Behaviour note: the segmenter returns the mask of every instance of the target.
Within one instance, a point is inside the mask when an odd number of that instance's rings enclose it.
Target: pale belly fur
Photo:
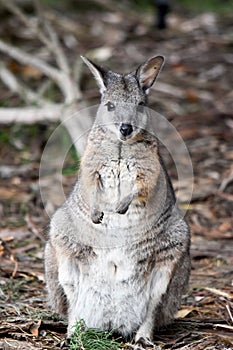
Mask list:
[[[75,322],[80,319],[84,319],[88,327],[95,327],[103,329],[119,329],[123,335],[129,334],[136,330],[142,322],[146,314],[149,296],[150,282],[143,286],[141,282],[143,279],[139,278],[134,266],[121,249],[114,249],[107,252],[104,250],[96,252],[97,256],[89,266],[79,263],[77,267],[79,276],[76,300],[74,313],[76,318]]]

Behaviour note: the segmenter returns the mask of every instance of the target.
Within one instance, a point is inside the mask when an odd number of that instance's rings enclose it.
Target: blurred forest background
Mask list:
[[[173,325],[160,331],[156,336],[156,344],[163,349],[195,350],[200,349],[233,349],[233,236],[232,232],[233,192],[233,68],[233,0],[171,0],[167,9],[166,28],[158,23],[158,4],[148,0],[65,0],[45,0],[41,1],[21,0],[0,0],[0,216],[0,349],[57,349],[65,337],[66,323],[47,309],[43,269],[43,247],[49,220],[40,196],[39,169],[42,152],[50,135],[66,116],[80,109],[98,103],[99,93],[95,82],[80,60],[81,54],[117,72],[130,72],[152,55],[161,54],[166,57],[166,63],[155,87],[150,93],[150,107],[165,116],[176,128],[188,147],[194,168],[194,189],[191,203],[187,203],[187,194],[190,190],[188,182],[183,184],[179,199],[181,208],[188,211],[186,216],[192,230],[192,270],[189,289],[184,297],[182,306]],[[63,167],[62,180],[65,189],[68,193],[77,174],[79,156],[73,146],[68,153]],[[177,189],[176,169],[171,159],[167,158],[167,168]],[[44,203],[53,211],[59,202],[54,198],[52,203]],[[65,133],[60,144],[68,142]],[[66,124],[72,139],[72,128]],[[54,157],[59,157],[59,148]]]

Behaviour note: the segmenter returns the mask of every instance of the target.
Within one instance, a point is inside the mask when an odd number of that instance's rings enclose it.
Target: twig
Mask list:
[[[12,273],[12,277],[14,278],[17,272],[18,268],[18,262],[16,258],[15,260],[15,258],[11,253],[10,260],[11,261],[14,263],[14,269]]]
[[[53,83],[51,80],[48,79],[46,80],[43,82],[42,82],[37,91],[38,96],[40,96],[40,97],[44,95],[46,92],[47,91],[50,89]]]
[[[33,31],[34,36],[38,38],[49,50],[51,52],[53,52],[53,47],[50,42],[48,38],[46,36],[40,29],[38,25],[33,27],[31,22],[27,15],[11,0],[6,1],[2,0],[0,0],[3,6],[4,6],[13,14],[21,20],[22,24],[23,24],[27,27],[30,27]]]
[[[34,92],[30,89],[26,87],[16,78],[14,74],[12,74],[10,70],[8,70],[4,64],[0,62],[0,77],[3,83],[8,87],[11,92],[16,93],[26,102],[28,103],[32,103],[36,102],[38,104],[46,104],[49,102],[44,99],[40,97],[40,95]]]
[[[228,299],[231,299],[232,298],[230,294],[222,291],[215,288],[205,287],[204,289],[216,295],[222,296]]]
[[[222,328],[227,329],[233,331],[233,326],[226,325],[222,324],[216,324],[214,327]]]
[[[20,19],[23,24],[27,26],[30,25],[28,17],[23,13],[23,11],[10,0],[4,1],[6,0],[0,0],[1,5],[8,9],[11,12],[17,17]]]
[[[34,34],[47,48],[54,57],[58,65],[59,69],[52,67],[42,60],[24,52],[23,51],[1,41],[0,42],[0,50],[6,53],[11,57],[23,64],[28,64],[33,66],[56,82],[65,97],[65,103],[69,104],[81,99],[82,95],[80,90],[71,75],[71,70],[67,58],[59,41],[57,34],[52,27],[44,15],[39,0],[34,0],[34,4],[38,15],[39,21],[43,24],[44,30],[41,30],[38,25],[34,30]],[[6,1],[0,0],[3,6],[4,6],[20,19],[24,25],[31,28],[31,22],[27,15],[11,0]]]
[[[223,179],[219,188],[219,192],[220,191],[224,192],[227,186],[232,182],[233,182],[233,166],[230,172],[229,176]]]
[[[3,179],[12,178],[10,177],[18,176],[22,176],[26,174],[30,171],[31,171],[32,167],[30,164],[25,164],[19,165],[19,164],[17,165],[0,165],[0,177]]]
[[[20,49],[15,47],[0,40],[0,51],[4,52],[21,63],[21,64],[30,65],[34,67],[49,77],[56,82],[63,94],[65,98],[65,103],[70,104],[79,99],[81,99],[81,94],[78,88],[70,76],[63,72],[49,65],[40,59],[30,54],[26,53]]]
[[[78,59],[74,64],[73,70],[72,71],[74,79],[75,83],[76,81],[77,86],[80,86],[80,84],[82,73],[83,64],[82,60]]]
[[[186,99],[187,97],[187,93],[185,90],[169,84],[165,83],[158,82],[152,89],[169,95],[179,99]],[[200,92],[195,90],[195,95],[196,95],[198,99],[202,100],[211,101],[213,100],[212,96],[207,92]]]
[[[78,86],[75,82],[71,75],[71,72],[68,61],[66,57],[62,47],[60,44],[59,39],[57,34],[52,27],[43,14],[43,11],[41,10],[41,6],[38,0],[34,0],[35,7],[37,10],[38,16],[43,24],[44,27],[48,34],[50,38],[50,45],[46,45],[52,47],[52,52],[57,64],[61,71],[62,75],[62,84],[59,84],[60,89],[62,90],[65,96],[65,103],[69,104],[76,100],[80,100],[82,96],[81,92]]]
[[[41,240],[42,240],[43,242],[44,238],[41,233],[36,226],[29,215],[30,214],[26,214],[25,219],[26,222],[29,230],[37,237]]]
[[[233,318],[230,308],[230,307],[227,303],[226,308],[228,313],[230,317],[232,324],[233,322]]]
[[[38,122],[47,121],[57,121],[61,118],[64,107],[65,106],[57,104],[51,105],[44,107],[36,107],[14,108],[0,108],[0,123],[3,124],[21,123],[28,124],[33,124]]]
[[[39,15],[38,28],[33,28],[33,33],[46,47],[57,62],[57,69],[43,60],[31,54],[25,52],[19,48],[0,40],[0,51],[6,54],[20,63],[20,64],[32,66],[39,70],[39,71],[57,84],[64,98],[64,104],[54,104],[41,97],[41,90],[43,94],[43,89],[35,92],[29,88],[24,86],[6,67],[2,66],[0,70],[0,77],[4,83],[12,92],[16,93],[28,103],[37,102],[41,107],[37,108],[33,107],[27,108],[0,108],[0,123],[5,124],[13,123],[17,122],[29,124],[44,121],[51,121],[62,120],[72,138],[78,153],[82,153],[83,147],[80,146],[81,142],[77,143],[77,138],[87,131],[90,124],[90,118],[77,120],[67,118],[77,111],[77,102],[82,100],[82,95],[78,85],[75,81],[73,70],[70,68],[68,60],[59,41],[57,34],[49,23],[45,15],[42,11],[38,0],[34,0],[35,7]],[[18,17],[25,26],[32,28],[30,19],[12,0],[6,1],[0,0],[2,4],[10,10],[14,15]],[[82,102],[80,107],[85,108],[84,103]],[[39,28],[40,21],[44,26]],[[77,78],[80,79],[80,72]]]
[[[34,4],[37,11],[37,15],[47,32],[50,38],[51,47],[53,48],[53,52],[56,60],[59,67],[64,73],[69,74],[70,74],[70,70],[68,62],[63,50],[59,42],[58,36],[51,25],[50,24],[45,18],[42,11],[40,2],[38,0],[34,0]]]
[[[27,53],[20,49],[15,47],[12,45],[6,43],[0,39],[0,51],[8,55],[16,60],[22,64],[29,65],[34,67],[49,77],[53,80],[57,82],[60,87],[60,85],[63,77],[59,70],[51,66],[40,59],[32,55]]]
[[[93,122],[93,118],[86,111],[82,111],[81,115],[76,117],[77,110],[72,106],[69,107],[62,104],[52,104],[44,107],[36,107],[14,108],[0,108],[0,123],[3,124],[22,123],[27,124],[31,124],[48,121],[52,122],[60,120],[64,123],[64,125],[67,129],[78,154],[82,155],[86,142],[87,133],[91,126]]]

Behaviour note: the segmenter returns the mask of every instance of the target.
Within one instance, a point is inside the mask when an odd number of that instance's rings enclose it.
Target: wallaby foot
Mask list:
[[[91,218],[93,223],[97,224],[101,223],[104,215],[104,213],[97,209],[92,209],[91,214]]]
[[[66,338],[68,339],[62,340],[59,344],[58,342],[57,347],[59,347],[61,349],[68,349],[70,340],[70,338]]]
[[[146,349],[148,348],[153,349],[157,349],[153,347],[155,346],[154,345],[151,341],[152,337],[152,330],[153,324],[147,315],[147,318],[144,323],[140,326],[135,336],[135,344],[139,346],[139,349]]]
[[[134,344],[127,343],[127,349],[132,350],[142,350],[146,349],[151,350],[160,350],[162,349],[158,346],[157,346],[148,339],[143,337],[142,337]]]
[[[141,349],[155,349],[157,350],[158,348],[154,343],[150,341],[150,339],[142,337],[136,342],[136,346],[138,346],[140,350]]]

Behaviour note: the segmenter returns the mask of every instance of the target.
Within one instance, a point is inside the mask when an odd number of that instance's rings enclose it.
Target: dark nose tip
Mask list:
[[[133,129],[131,124],[122,124],[120,128],[120,131],[123,136],[128,136],[132,133]]]

